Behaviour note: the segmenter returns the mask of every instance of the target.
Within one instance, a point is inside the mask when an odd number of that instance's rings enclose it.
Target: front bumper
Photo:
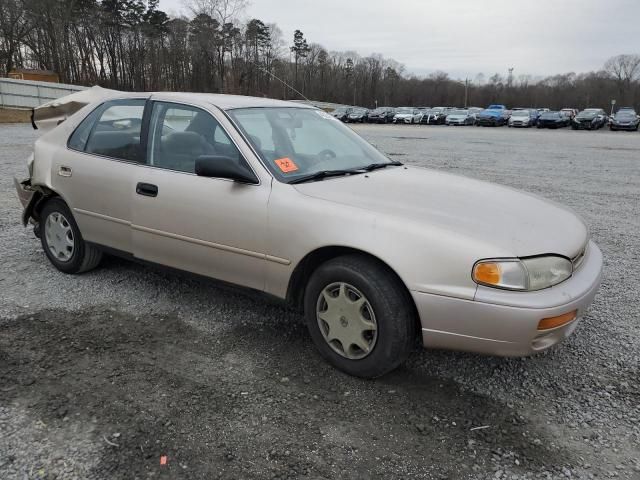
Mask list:
[[[496,126],[503,121],[497,118],[480,118],[477,120],[477,124],[481,126]]]
[[[423,119],[422,118],[421,123],[429,125],[440,125],[445,123],[446,119],[440,116],[436,117],[432,116],[425,119],[427,120]]]
[[[577,121],[573,120],[571,124],[574,129],[578,129],[591,130],[597,128],[597,124],[595,122],[589,121]]]
[[[602,253],[594,242],[590,242],[581,265],[571,278],[556,286],[536,292],[514,292],[479,286],[474,300],[467,300],[413,291],[411,293],[417,307],[422,326],[423,343],[425,347],[466,351],[499,356],[527,356],[549,348],[571,335],[592,302],[600,285],[603,260]],[[576,320],[554,329],[540,331],[536,329],[541,319],[564,314],[577,310]]]
[[[634,131],[639,126],[636,124],[615,124],[611,123],[611,128],[615,129],[620,130]]]

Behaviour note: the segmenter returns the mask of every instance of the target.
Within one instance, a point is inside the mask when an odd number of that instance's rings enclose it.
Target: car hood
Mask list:
[[[479,116],[484,117],[498,117],[502,115],[504,111],[500,110],[483,110],[479,115]]]
[[[467,116],[469,115],[449,115],[448,114],[447,119],[452,120],[464,120],[469,117]]]
[[[405,219],[428,230],[438,229],[444,235],[450,234],[475,239],[493,248],[487,256],[511,256],[522,257],[551,253],[559,254],[571,258],[580,253],[587,243],[588,231],[581,219],[569,209],[534,195],[499,185],[418,167],[390,167],[363,175],[335,178],[322,181],[295,185],[297,191],[307,196]]]
[[[408,118],[413,116],[413,114],[409,113],[398,113],[400,114],[396,114],[395,117],[402,118]]]

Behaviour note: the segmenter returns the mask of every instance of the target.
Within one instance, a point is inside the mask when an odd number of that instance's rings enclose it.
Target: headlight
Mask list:
[[[474,265],[472,277],[476,283],[490,287],[522,291],[536,291],[559,284],[571,276],[573,269],[572,264],[568,259],[558,256],[543,256],[523,259],[487,260],[481,260]]]

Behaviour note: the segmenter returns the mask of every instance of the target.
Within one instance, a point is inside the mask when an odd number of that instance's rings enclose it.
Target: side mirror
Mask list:
[[[219,155],[203,155],[196,158],[195,170],[196,175],[206,177],[220,178],[229,179],[240,183],[257,184],[258,180],[252,171],[231,157]]]

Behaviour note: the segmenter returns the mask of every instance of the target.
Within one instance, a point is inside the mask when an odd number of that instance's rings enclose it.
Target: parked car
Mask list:
[[[611,131],[626,130],[630,130],[638,131],[640,123],[640,118],[637,114],[635,110],[631,109],[620,109],[611,120],[609,127]]]
[[[474,124],[477,119],[477,116],[485,109],[478,107],[469,107],[468,110],[469,110],[469,114],[474,118]]]
[[[491,105],[480,113],[477,117],[476,125],[481,126],[502,126],[507,124],[509,112],[505,106],[495,104],[497,105]]]
[[[582,111],[571,121],[571,128],[574,130],[582,129],[591,130],[596,130],[605,126],[607,122],[607,115],[603,109],[594,108],[590,108]]]
[[[538,116],[536,110],[532,109],[514,109],[508,121],[508,127],[524,127],[528,128],[536,125]]]
[[[545,112],[539,117],[537,124],[538,129],[545,128],[554,129],[566,127],[570,124],[570,118],[565,114],[559,111],[551,111]]]
[[[330,115],[311,106],[276,100],[229,95],[174,93],[108,93],[91,89],[34,109],[35,126],[59,125],[39,136],[27,165],[29,177],[15,184],[24,209],[22,220],[34,224],[46,255],[55,268],[70,275],[97,268],[104,251],[199,274],[257,290],[286,301],[302,312],[315,345],[327,361],[350,374],[372,379],[394,369],[410,354],[418,337],[425,346],[508,356],[529,355],[547,349],[573,333],[595,295],[600,282],[603,257],[583,221],[570,210],[536,196],[486,182],[392,161]],[[76,113],[81,98],[90,103]],[[172,129],[162,136],[165,124]]]
[[[474,125],[475,119],[473,115],[468,110],[464,109],[454,110],[450,111],[445,120],[446,125]]]
[[[349,115],[353,111],[353,107],[339,107],[332,112],[331,111],[331,115],[341,121],[346,122],[347,119]]]
[[[394,117],[396,113],[396,109],[391,107],[379,107],[374,110],[370,111],[368,115],[368,121],[371,123],[388,123],[392,122]]]
[[[364,108],[353,108],[351,112],[348,115],[345,121],[348,123],[364,123],[367,121],[369,110]]]
[[[428,125],[444,125],[446,122],[446,118],[451,109],[446,107],[434,107],[424,112],[420,123]]]
[[[560,113],[566,116],[571,120],[578,114],[578,109],[570,108],[564,108],[560,110]]]
[[[393,122],[396,123],[410,124],[419,123],[422,117],[422,113],[418,109],[411,107],[400,107],[396,109],[396,114],[394,117]]]

